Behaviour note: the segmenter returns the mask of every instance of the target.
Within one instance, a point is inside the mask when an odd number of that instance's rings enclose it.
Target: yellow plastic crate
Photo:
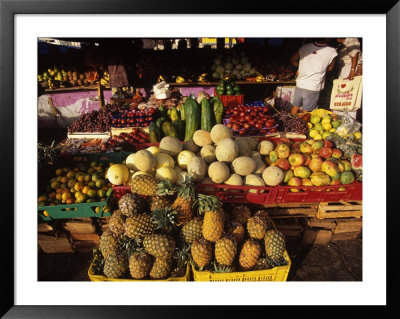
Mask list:
[[[160,280],[142,279],[144,280],[130,279],[123,279],[107,278],[106,276],[100,275],[95,275],[93,271],[93,264],[91,264],[88,271],[88,275],[91,281],[101,281],[122,282],[127,282],[148,281],[190,281],[190,269],[189,264],[187,267],[185,276],[181,277],[173,277],[165,279]]]
[[[242,272],[224,273],[215,273],[207,271],[197,271],[192,265],[192,269],[194,281],[286,281],[291,265],[291,261],[286,250],[284,256],[284,257],[288,262],[288,264],[284,266],[278,266],[271,269],[251,271]]]

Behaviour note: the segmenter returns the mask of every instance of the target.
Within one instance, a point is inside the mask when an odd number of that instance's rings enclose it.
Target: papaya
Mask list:
[[[159,126],[157,126],[155,122],[151,122],[149,126],[149,137],[150,143],[156,143],[160,142],[161,138],[161,135]]]
[[[213,110],[215,118],[215,124],[222,124],[222,119],[224,108],[224,106],[222,102],[218,96],[217,96],[212,99],[213,105]]]
[[[201,101],[201,130],[209,131],[210,132],[213,125],[212,124],[212,113],[211,106],[207,98],[206,97],[202,97],[204,98]]]
[[[179,140],[183,140],[184,139],[185,131],[185,125],[184,121],[183,121],[179,118],[178,118],[172,122],[173,126],[175,127],[177,132],[177,136]]]
[[[170,136],[177,137],[177,131],[175,127],[172,123],[173,122],[165,121],[162,124],[161,128],[164,135],[166,136]]]
[[[200,108],[197,102],[194,98],[190,97],[188,97],[185,102],[184,105],[185,128],[185,141],[192,139],[193,137],[194,132],[198,130],[200,126]]]

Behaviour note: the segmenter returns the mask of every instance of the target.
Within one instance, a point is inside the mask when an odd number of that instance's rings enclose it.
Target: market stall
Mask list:
[[[175,77],[176,82],[168,82],[161,74],[151,87],[106,90],[99,83],[96,91],[78,88],[52,88],[39,98],[39,111],[46,112],[46,100],[53,115],[64,107],[70,111],[61,112],[61,117],[69,117],[68,134],[60,144],[39,148],[39,190],[38,199],[39,245],[44,252],[94,251],[88,274],[91,281],[139,280],[196,281],[286,281],[292,264],[286,246],[288,240],[298,240],[306,244],[316,244],[359,236],[362,229],[362,147],[361,124],[346,113],[340,114],[322,108],[292,116],[287,109],[290,97],[283,99],[281,86],[296,84],[290,79],[273,79],[258,73],[239,50],[222,58],[213,59],[211,77],[215,81],[205,80],[201,74],[196,81],[185,82],[184,76]],[[266,99],[265,86],[272,86],[273,94]],[[257,86],[262,88],[247,94],[247,88]]]

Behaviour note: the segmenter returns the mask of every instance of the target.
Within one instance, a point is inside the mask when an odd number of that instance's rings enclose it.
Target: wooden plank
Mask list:
[[[320,229],[322,230],[318,230],[314,243],[314,245],[324,245],[331,241],[332,235],[333,235],[331,230]]]
[[[63,224],[63,228],[71,233],[95,233],[95,228],[91,223],[85,222],[79,222],[71,221]]]
[[[346,204],[335,203],[325,202],[321,202],[318,207],[317,218],[321,219],[328,218],[337,218],[354,217],[358,218],[362,217],[362,201],[353,201],[351,202],[346,202]]]
[[[300,230],[290,229],[278,229],[279,231],[285,235],[285,237],[299,237],[301,233],[301,231]]]
[[[57,237],[48,235],[40,234],[38,236],[38,243],[40,248],[46,253],[71,253],[74,251],[72,246],[65,234],[61,234]]]
[[[362,220],[352,220],[348,221],[337,221],[336,223],[337,225],[334,231],[335,234],[340,233],[353,232],[357,232],[361,231],[362,227]]]
[[[359,232],[355,232],[337,233],[332,235],[331,241],[348,240],[352,240],[357,238],[361,233],[361,231],[357,231]]]
[[[71,233],[70,236],[72,240],[77,241],[84,241],[88,240],[95,241],[100,240],[100,236],[96,234],[92,233]]]
[[[333,220],[329,219],[308,218],[307,218],[306,221],[306,225],[309,227],[316,227],[328,229],[332,230],[336,228],[337,225],[336,224]]]

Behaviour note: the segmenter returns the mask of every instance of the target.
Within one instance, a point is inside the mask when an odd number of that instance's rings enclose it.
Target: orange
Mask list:
[[[91,190],[88,191],[87,196],[91,198],[94,198],[96,195],[96,191],[91,189]]]
[[[66,187],[61,189],[61,193],[70,192],[70,190]]]
[[[67,184],[63,183],[61,185],[60,183],[60,188],[65,189],[63,188],[67,188]]]
[[[60,185],[61,184],[56,181],[51,183],[51,188],[55,190],[55,189],[59,188]]]
[[[82,190],[84,186],[82,186],[84,185],[80,183],[76,183],[74,186],[75,190],[78,191]]]
[[[56,195],[56,199],[60,201],[61,199],[62,201],[62,194],[61,193],[57,193]]]
[[[90,174],[93,174],[95,170],[92,168],[90,168],[86,171]]]
[[[81,176],[77,177],[78,182],[83,182],[84,180],[84,176],[83,175],[79,175]]]
[[[61,178],[61,183],[67,183],[68,182],[68,178],[64,176],[64,177]]]
[[[68,178],[74,178],[76,174],[75,173],[74,171],[69,171],[66,176]]]
[[[76,191],[74,187],[71,187],[70,190],[71,193],[75,193]]]
[[[89,175],[85,175],[84,178],[85,183],[86,182],[90,182],[91,180],[91,176]]]
[[[58,176],[56,179],[57,181],[61,183],[62,176]]]
[[[62,195],[62,200],[66,200],[65,201],[71,198],[71,193],[67,192],[64,192]]]
[[[67,199],[66,203],[69,204],[73,204],[74,203],[74,199],[72,198],[68,198],[70,199]]]
[[[53,192],[49,194],[49,198],[55,198],[56,194],[57,193]]]
[[[45,195],[41,195],[38,199],[38,201],[46,201],[47,200],[47,196]]]
[[[83,196],[83,193],[81,191],[77,191],[74,195],[76,199],[77,199],[82,196]]]
[[[82,190],[83,195],[84,194],[87,194],[90,189],[88,186],[84,186]]]
[[[77,182],[75,179],[70,179],[67,184],[70,188],[74,186]]]
[[[61,169],[57,169],[55,173],[56,173],[57,176],[59,176],[63,174],[65,172]]]
[[[62,191],[62,189],[61,188],[57,188],[56,191],[56,193],[61,193]]]

